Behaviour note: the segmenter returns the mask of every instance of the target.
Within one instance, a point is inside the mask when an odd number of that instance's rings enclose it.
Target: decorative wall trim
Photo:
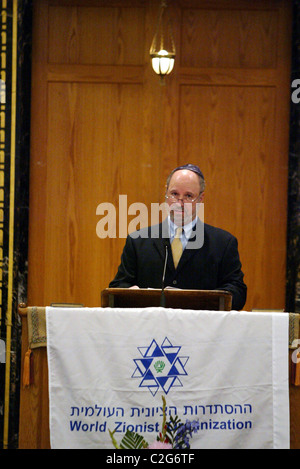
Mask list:
[[[11,0],[1,0],[0,5],[1,36],[0,43],[1,54],[0,87],[0,301],[1,305],[0,324],[0,448],[17,448],[18,440],[20,361],[20,350],[21,324],[17,309],[19,302],[26,302],[27,285],[28,207],[29,164],[30,106],[31,35],[31,16],[32,8],[31,1]]]

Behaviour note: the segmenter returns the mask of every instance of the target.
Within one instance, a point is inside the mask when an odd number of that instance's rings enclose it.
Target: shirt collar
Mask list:
[[[195,217],[191,222],[183,226],[184,236],[185,234],[186,239],[189,239],[192,231],[194,227],[196,224],[198,217]],[[177,227],[174,223],[170,218],[170,216],[168,216],[169,226],[169,231],[171,240],[175,235],[175,234]]]

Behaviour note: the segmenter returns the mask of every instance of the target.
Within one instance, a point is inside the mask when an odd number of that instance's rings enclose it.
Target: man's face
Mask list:
[[[204,193],[199,197],[201,191],[199,178],[197,174],[192,171],[183,169],[176,171],[171,178],[166,194],[166,200],[169,206],[171,220],[178,226],[182,226],[191,222],[197,216],[197,203],[203,202]]]

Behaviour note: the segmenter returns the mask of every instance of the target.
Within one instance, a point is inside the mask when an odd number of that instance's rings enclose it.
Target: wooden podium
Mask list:
[[[101,292],[101,307],[122,307],[126,308],[133,307],[156,307],[163,306],[167,308],[192,309],[195,310],[213,310],[230,311],[232,303],[232,296],[229,292],[221,290],[185,290],[166,288],[162,293],[162,289],[139,289],[117,288],[107,288]]]
[[[20,394],[19,441],[19,449],[50,449],[49,420],[48,374],[47,355],[46,346],[33,349],[34,364],[33,369],[33,383],[27,387],[21,385]],[[228,292],[218,291],[171,290],[165,289],[165,307],[187,309],[222,310],[226,311],[231,309],[231,296]],[[156,307],[161,305],[161,290],[136,289],[107,289],[101,292],[101,307]],[[300,449],[300,386],[295,386],[290,383],[289,391],[290,395],[290,449]],[[22,352],[21,361],[22,367],[21,380],[22,384],[24,356],[29,347],[28,332],[28,312],[34,308],[20,305],[19,312],[22,322]],[[289,362],[291,375],[291,350]]]

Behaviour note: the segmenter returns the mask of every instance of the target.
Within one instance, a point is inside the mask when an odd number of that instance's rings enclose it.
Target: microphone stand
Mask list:
[[[162,288],[160,301],[160,305],[161,307],[165,307],[166,306],[166,302],[164,288],[165,276],[167,263],[168,257],[168,244],[166,240],[165,241],[164,243],[165,247],[165,259],[163,272],[162,281]]]

